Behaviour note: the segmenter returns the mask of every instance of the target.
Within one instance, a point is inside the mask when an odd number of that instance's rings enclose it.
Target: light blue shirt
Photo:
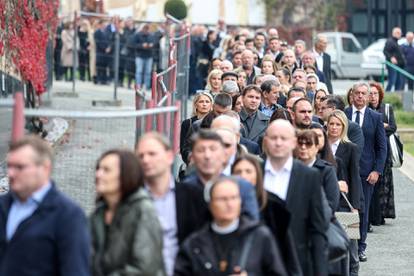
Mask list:
[[[44,198],[51,187],[51,182],[44,186],[39,190],[35,192],[24,202],[20,201],[16,196],[13,196],[14,199],[9,212],[7,222],[6,228],[7,240],[10,241],[17,229],[20,223],[32,215],[38,207]]]
[[[147,189],[153,200],[156,211],[162,228],[163,234],[163,257],[166,270],[168,276],[172,276],[174,268],[175,260],[179,248],[177,235],[178,229],[177,225],[176,208],[175,187],[175,183],[172,175],[170,179],[169,189],[164,196],[158,197],[153,195],[147,185]]]

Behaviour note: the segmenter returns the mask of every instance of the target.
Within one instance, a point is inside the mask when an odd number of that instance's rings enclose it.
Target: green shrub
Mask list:
[[[402,109],[403,106],[402,105],[401,95],[394,93],[386,93],[384,96],[383,102],[391,104],[394,110],[398,110]]]
[[[165,3],[164,10],[164,14],[169,14],[176,18],[177,19],[181,20],[185,18],[187,15],[187,7],[184,1],[182,0],[169,0]]]
[[[397,126],[401,126],[410,127],[414,128],[414,112],[410,112],[399,110],[395,110],[394,115],[395,115],[395,119],[397,123]]]

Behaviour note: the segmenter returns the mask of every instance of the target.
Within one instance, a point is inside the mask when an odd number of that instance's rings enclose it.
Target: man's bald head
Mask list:
[[[289,135],[293,137],[295,137],[296,136],[294,127],[289,121],[281,119],[276,119],[270,123],[266,131],[265,135],[267,136],[280,130],[284,130],[282,131],[285,132]]]
[[[278,119],[269,124],[264,137],[263,142],[263,147],[266,154],[273,166],[278,166],[274,169],[280,169],[293,154],[293,150],[295,149],[296,145],[296,137],[295,130],[291,123],[286,120]]]
[[[240,132],[240,123],[236,118],[226,115],[220,115],[213,120],[211,125],[211,129],[228,129],[235,133],[235,134],[239,134]]]
[[[401,38],[401,34],[402,34],[401,28],[397,27],[394,27],[392,31],[392,36],[397,39],[400,39]]]

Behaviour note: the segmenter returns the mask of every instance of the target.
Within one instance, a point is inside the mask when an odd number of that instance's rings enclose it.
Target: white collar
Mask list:
[[[316,158],[306,166],[311,167],[313,167],[314,163],[316,162]]]
[[[239,218],[237,218],[237,219],[230,224],[230,225],[223,227],[222,227],[218,225],[213,221],[211,225],[212,230],[216,233],[222,235],[229,234],[237,230],[239,226]]]
[[[313,53],[320,57],[322,57],[324,53],[323,52],[319,54],[316,50],[317,49],[313,48]]]
[[[266,160],[265,167],[265,171],[267,171],[274,175],[283,171],[291,172],[293,165],[293,158],[291,155],[285,163],[281,170],[277,171],[274,169],[269,159]]]
[[[339,146],[340,140],[339,138],[337,141],[336,139],[336,141],[332,143],[332,145]]]
[[[357,109],[353,104],[352,109],[353,114],[357,112],[355,111],[359,111],[360,113],[360,114],[364,115],[366,110],[367,106],[365,106],[361,109]]]

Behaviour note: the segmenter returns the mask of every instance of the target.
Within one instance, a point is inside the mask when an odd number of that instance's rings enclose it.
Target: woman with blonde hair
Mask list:
[[[210,91],[211,95],[214,97],[221,92],[222,86],[221,76],[223,72],[221,70],[217,69],[213,69],[208,75],[206,89]]]
[[[343,197],[340,198],[339,211],[352,212],[358,212],[361,208],[362,204],[360,201],[362,191],[362,187],[359,170],[359,162],[360,154],[357,145],[349,141],[347,136],[348,124],[348,120],[344,112],[339,110],[335,110],[328,116],[327,123],[328,141],[331,147],[333,154],[342,162],[338,162],[339,170],[341,170],[342,176],[339,182],[341,192],[345,194],[351,204],[352,210]],[[359,267],[358,246],[357,240],[351,240],[350,250],[350,261],[349,268],[352,275],[357,275]]]
[[[261,70],[262,74],[267,75],[275,75],[278,70],[277,64],[276,63],[273,58],[269,55],[265,55],[262,60],[261,66]]]
[[[208,91],[202,91],[195,94],[192,105],[193,106],[192,117],[187,119],[183,121],[181,125],[180,138],[180,152],[183,160],[186,164],[190,151],[191,151],[190,146],[190,139],[192,132],[192,126],[194,122],[201,119],[211,111],[213,106],[213,98]]]

